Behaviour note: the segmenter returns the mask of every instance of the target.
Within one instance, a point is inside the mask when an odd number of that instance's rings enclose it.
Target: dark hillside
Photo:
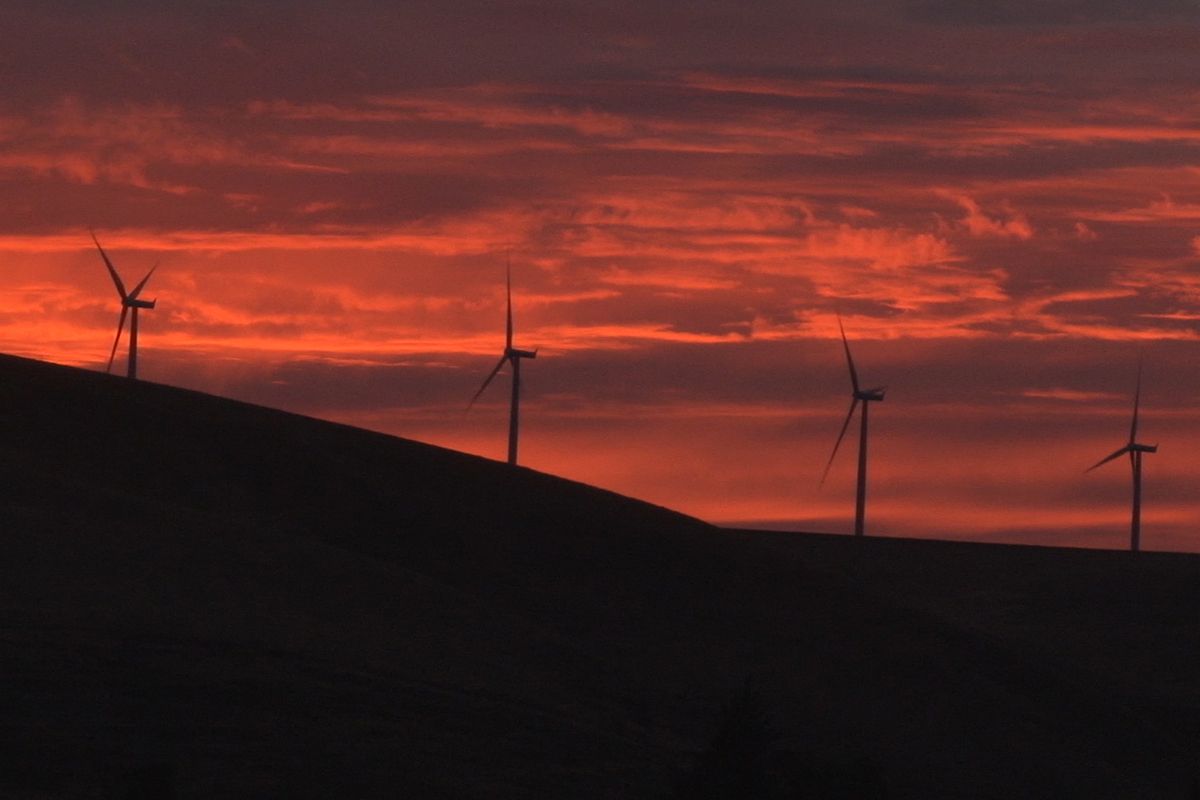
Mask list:
[[[1087,552],[722,531],[675,513],[583,485],[442,449],[175,389],[11,358],[0,360],[0,607],[1,797],[627,797],[714,796],[753,786],[769,797],[1185,797],[1200,727],[1200,558]]]

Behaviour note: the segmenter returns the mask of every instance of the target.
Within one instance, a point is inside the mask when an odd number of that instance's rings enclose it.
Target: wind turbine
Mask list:
[[[1141,477],[1142,471],[1142,453],[1156,453],[1158,445],[1147,445],[1136,442],[1139,410],[1142,367],[1139,361],[1132,420],[1128,443],[1084,471],[1089,472],[1117,458],[1125,453],[1129,454],[1132,471],[1133,489],[1130,550],[1137,553],[1140,546]]]
[[[121,279],[111,261],[97,240],[93,231],[91,235],[104,261],[121,299],[121,312],[116,335],[106,370],[110,373],[128,313],[132,309],[130,324],[130,337],[127,366],[127,374],[130,379],[137,379],[137,357],[138,317],[140,309],[154,309],[156,300],[145,301],[138,296],[156,269],[157,263],[131,291],[127,292]]]
[[[855,536],[864,536],[865,505],[867,473],[868,412],[870,403],[883,400],[887,387],[881,387],[863,390],[860,386],[855,366],[839,314],[838,322],[848,364],[852,387],[852,401],[847,415],[821,479],[822,486],[825,481],[859,402],[862,401],[861,425],[859,443],[855,528]]]
[[[485,380],[468,405],[468,411],[483,393],[507,361],[512,365],[512,380],[508,450],[508,463],[516,466],[518,443],[520,387],[520,360],[527,358],[532,359],[537,357],[537,350],[530,351],[513,348],[513,319],[511,293],[511,263],[506,268],[507,315],[505,349],[498,363]]]

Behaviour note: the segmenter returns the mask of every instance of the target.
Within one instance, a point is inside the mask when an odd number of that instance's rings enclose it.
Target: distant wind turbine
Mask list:
[[[1140,390],[1142,367],[1139,361],[1131,428],[1128,443],[1089,468],[1084,473],[1090,472],[1128,452],[1132,470],[1133,489],[1130,549],[1136,553],[1140,547],[1141,478],[1142,472],[1142,453],[1156,453],[1158,445],[1145,445],[1137,442],[1138,415],[1140,400]]]
[[[128,313],[132,309],[130,324],[130,337],[127,366],[127,374],[130,379],[137,379],[137,370],[138,313],[140,309],[154,309],[156,300],[145,301],[138,296],[157,267],[157,263],[131,291],[127,292],[121,279],[111,261],[99,243],[93,231],[91,235],[104,261],[121,299],[121,311],[117,331],[106,370],[110,373]]]
[[[857,372],[839,314],[838,322],[848,364],[852,387],[852,401],[847,415],[821,479],[822,486],[825,481],[859,402],[862,401],[861,427],[860,431],[856,503],[855,536],[864,536],[865,505],[867,474],[868,413],[870,402],[883,400],[887,387],[881,387],[864,390],[860,388]]]
[[[516,466],[517,460],[519,420],[520,382],[520,360],[527,358],[532,359],[537,357],[537,350],[530,351],[513,348],[513,320],[511,290],[511,263],[506,267],[507,316],[505,349],[498,363],[485,380],[468,405],[468,410],[472,407],[506,363],[510,361],[512,368],[512,378],[508,454],[508,463]]]

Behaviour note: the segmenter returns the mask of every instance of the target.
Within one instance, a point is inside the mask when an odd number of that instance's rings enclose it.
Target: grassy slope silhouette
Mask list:
[[[1200,558],[1185,555],[1113,553],[719,530],[673,512],[571,482],[442,449],[190,392],[3,356],[0,360],[0,678],[0,796],[28,797],[153,796],[169,785],[177,797],[669,797],[696,775],[728,705],[749,683],[767,718],[755,761],[773,795],[860,796],[844,775],[869,771],[892,797],[1185,797],[1200,735]]]

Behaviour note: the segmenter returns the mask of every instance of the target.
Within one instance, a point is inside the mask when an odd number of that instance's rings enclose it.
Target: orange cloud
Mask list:
[[[969,196],[948,192],[943,193],[963,208],[968,214],[959,223],[973,236],[989,236],[1010,237],[1028,241],[1033,235],[1033,229],[1024,215],[1010,210],[1006,217],[992,217],[984,214],[978,203]]]
[[[1115,211],[1093,211],[1087,218],[1096,221],[1131,223],[1161,223],[1194,222],[1200,220],[1200,203],[1177,204],[1167,196],[1160,200],[1138,208],[1131,208]]]

